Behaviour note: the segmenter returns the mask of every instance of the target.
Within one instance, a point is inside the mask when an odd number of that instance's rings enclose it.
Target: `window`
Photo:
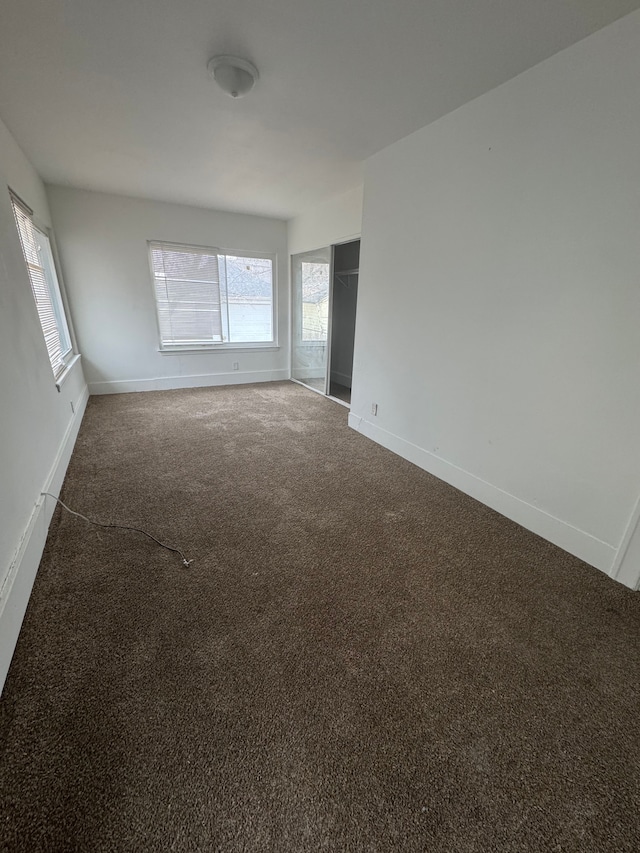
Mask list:
[[[36,305],[54,377],[58,379],[66,367],[65,357],[70,353],[72,348],[49,238],[45,231],[35,225],[32,218],[32,211],[19,199],[11,193],[13,209],[18,231]]]
[[[151,242],[149,246],[160,337],[161,348],[166,350],[177,349],[212,348],[217,346],[251,344],[274,344],[273,297],[273,257],[227,254],[217,249],[156,242]]]

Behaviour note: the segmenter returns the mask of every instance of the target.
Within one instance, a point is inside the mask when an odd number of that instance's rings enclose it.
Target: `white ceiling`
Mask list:
[[[361,160],[640,6],[640,0],[3,0],[0,9],[0,115],[45,181],[135,196],[289,218],[326,197],[347,190],[361,181]],[[237,53],[255,62],[262,78],[249,97],[235,101],[221,93],[207,75],[206,62],[215,53]]]

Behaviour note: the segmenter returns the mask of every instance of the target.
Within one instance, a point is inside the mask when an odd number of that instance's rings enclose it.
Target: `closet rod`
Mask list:
[[[359,269],[349,269],[351,270],[334,271],[334,275],[343,286],[348,288],[350,286],[349,281],[345,281],[342,277],[347,277],[354,275],[359,275]]]

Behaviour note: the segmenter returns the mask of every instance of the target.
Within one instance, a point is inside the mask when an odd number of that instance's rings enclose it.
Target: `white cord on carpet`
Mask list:
[[[138,532],[148,537],[162,547],[176,553],[181,557],[183,565],[187,568],[194,560],[188,560],[181,549],[165,544],[152,535],[140,528],[112,523],[104,523],[90,519],[78,512],[71,509],[57,497],[53,494],[48,492],[40,492],[44,496],[49,496],[53,498],[68,512],[86,521],[91,524],[105,528],[116,528]]]

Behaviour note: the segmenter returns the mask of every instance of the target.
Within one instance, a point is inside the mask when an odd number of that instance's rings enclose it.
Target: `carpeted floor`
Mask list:
[[[346,408],[292,383],[91,398],[61,497],[74,509],[104,520],[137,525],[184,549],[195,562],[186,570],[177,557],[135,533],[99,530],[57,511],[0,707],[0,849],[7,851],[305,851],[419,851],[429,853],[574,851],[599,853],[640,850],[640,596],[346,428]]]

